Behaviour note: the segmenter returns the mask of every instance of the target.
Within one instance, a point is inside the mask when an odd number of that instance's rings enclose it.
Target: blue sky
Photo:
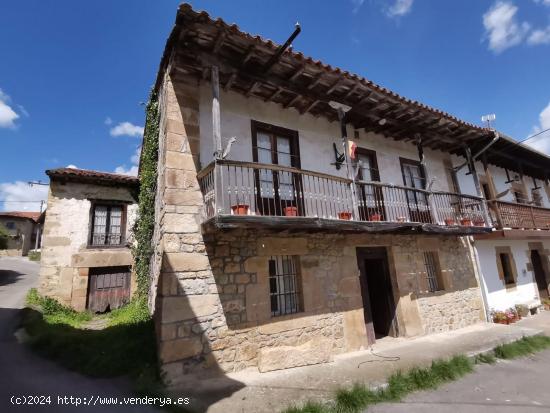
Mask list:
[[[282,43],[292,31],[295,21],[301,22],[302,32],[294,43],[295,50],[364,76],[401,94],[447,111],[473,123],[479,123],[482,114],[497,113],[497,129],[519,139],[550,126],[550,0],[466,1],[402,0],[278,1],[192,1],[193,6],[237,24],[244,30]],[[91,2],[73,0],[52,2],[36,1],[9,2],[3,5],[0,22],[0,200],[33,201],[45,197],[46,188],[29,187],[24,183],[29,180],[47,180],[44,169],[70,165],[106,171],[133,172],[144,120],[143,105],[155,77],[165,41],[173,24],[178,1],[116,1],[98,0]],[[36,210],[38,203],[0,202],[0,209]],[[550,153],[550,134],[532,141],[537,148]]]

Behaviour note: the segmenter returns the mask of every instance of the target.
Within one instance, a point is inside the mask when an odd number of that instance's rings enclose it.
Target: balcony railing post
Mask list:
[[[535,229],[537,228],[537,226],[534,213],[534,209],[532,205],[529,205],[530,213],[532,221],[532,228]]]
[[[214,211],[215,215],[223,214],[224,212],[223,182],[223,164],[220,164],[218,160],[214,160],[214,167],[213,171],[214,177]]]

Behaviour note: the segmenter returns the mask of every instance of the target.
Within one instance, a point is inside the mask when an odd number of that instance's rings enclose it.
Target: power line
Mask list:
[[[27,200],[23,200],[19,201],[15,200],[0,200],[0,202],[6,202],[23,203],[37,203],[44,202],[44,200],[33,201]]]

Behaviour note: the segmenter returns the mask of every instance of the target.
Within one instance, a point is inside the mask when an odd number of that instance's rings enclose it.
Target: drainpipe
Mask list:
[[[483,308],[487,322],[491,322],[490,309],[488,301],[488,293],[487,289],[479,261],[479,256],[476,249],[474,237],[470,236],[466,238],[468,242],[468,247],[470,251],[470,256],[473,264],[474,274],[478,282],[481,292],[482,298]]]

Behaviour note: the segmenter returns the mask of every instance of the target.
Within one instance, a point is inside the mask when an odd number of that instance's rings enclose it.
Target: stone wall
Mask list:
[[[126,240],[132,241],[131,229],[135,220],[137,209],[131,190],[122,186],[116,187],[70,182],[63,183],[51,181],[48,199],[47,212],[43,231],[39,288],[40,293],[54,298],[62,303],[80,311],[85,309],[88,283],[88,270],[93,267],[122,266],[132,265],[132,256],[128,247],[102,249],[98,248],[87,248],[91,223],[91,200],[120,201],[127,203]]]
[[[9,250],[20,251],[17,253],[9,253],[12,255],[26,256],[29,250],[34,249],[35,232],[36,224],[29,219],[17,217],[4,216],[0,218],[0,226],[4,226],[6,229],[6,222],[12,222],[15,226],[15,228],[7,231],[10,235],[7,248]]]
[[[159,357],[166,379],[174,383],[182,380],[186,373],[208,374],[233,371],[253,366],[263,371],[329,361],[335,354],[364,348],[367,342],[356,247],[387,246],[394,297],[397,307],[396,316],[399,336],[413,336],[434,330],[432,310],[434,297],[440,296],[452,301],[462,296],[462,291],[471,289],[474,296],[477,285],[467,246],[461,238],[450,236],[347,234],[270,233],[262,230],[238,230],[203,234],[200,224],[204,216],[204,204],[196,175],[204,165],[200,165],[199,141],[212,138],[201,134],[199,117],[200,84],[175,72],[168,67],[160,93],[161,113],[159,172],[156,205],[155,252],[151,266],[152,292],[159,347]],[[268,261],[271,255],[298,255],[302,290],[302,311],[296,314],[271,317],[268,277]],[[445,292],[426,294],[427,285],[423,251],[438,251],[445,287]],[[457,326],[448,314],[443,316],[453,327]],[[478,321],[471,317],[462,324]]]

